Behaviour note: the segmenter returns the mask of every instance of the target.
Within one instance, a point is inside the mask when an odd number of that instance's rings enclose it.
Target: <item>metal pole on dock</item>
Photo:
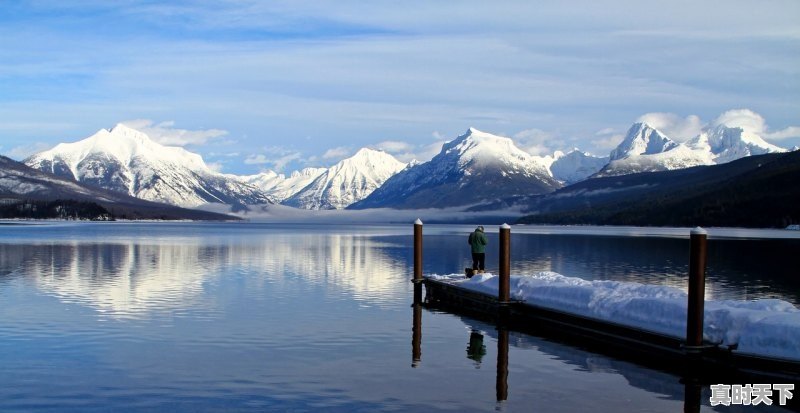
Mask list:
[[[704,305],[705,283],[706,256],[707,252],[707,231],[701,227],[697,227],[691,231],[690,238],[689,284],[687,314],[686,346],[690,348],[696,348],[701,346],[703,341]]]
[[[510,226],[504,223],[500,228],[499,257],[499,286],[498,299],[500,303],[506,303],[510,301]]]
[[[423,225],[422,221],[418,218],[414,223],[414,275],[413,282],[417,283],[421,282],[423,278],[422,267],[422,242],[423,234],[422,229]]]

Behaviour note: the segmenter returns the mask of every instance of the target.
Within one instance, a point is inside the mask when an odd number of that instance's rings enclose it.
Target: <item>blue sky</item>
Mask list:
[[[144,130],[163,143],[185,146],[225,173],[254,173],[265,168],[288,171],[306,166],[328,166],[364,146],[382,148],[405,160],[430,158],[443,143],[471,127],[514,138],[521,147],[537,155],[575,147],[605,156],[633,122],[645,119],[680,141],[722,118],[754,127],[771,142],[787,148],[800,143],[800,1],[572,1],[371,1],[84,1],[0,1],[0,153],[18,159],[65,141],[76,141],[121,121]]]

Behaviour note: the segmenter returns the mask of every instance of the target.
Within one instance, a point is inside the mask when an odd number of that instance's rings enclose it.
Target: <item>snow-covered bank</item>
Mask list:
[[[589,281],[552,272],[540,272],[533,275],[511,275],[510,286],[512,299],[520,300],[543,307],[638,328],[680,338],[685,337],[686,327],[687,294],[677,288],[627,282],[607,281]],[[774,299],[764,299],[753,301],[705,301],[704,339],[727,346],[737,346],[735,352],[796,360],[800,360],[800,309],[785,301]],[[492,274],[481,274],[467,280],[462,274],[430,275],[430,279],[445,280],[468,289],[496,295],[500,278]]]

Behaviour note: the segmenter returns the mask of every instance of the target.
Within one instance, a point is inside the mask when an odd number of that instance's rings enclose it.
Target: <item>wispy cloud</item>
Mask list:
[[[698,135],[705,126],[698,115],[689,115],[684,118],[672,113],[667,113],[657,112],[655,113],[648,113],[639,117],[636,122],[644,122],[664,133],[672,139],[678,141],[685,141]]]
[[[328,149],[322,156],[323,159],[334,159],[339,160],[351,154],[351,149],[348,147],[341,146],[334,148]]]
[[[137,119],[120,122],[123,124],[146,134],[152,139],[160,144],[174,146],[203,145],[213,139],[228,135],[227,131],[218,129],[198,130],[191,130],[175,128],[175,121],[165,121],[156,123],[148,119]]]
[[[10,2],[0,14],[0,124],[30,125],[3,136],[5,146],[20,146],[34,139],[51,143],[114,124],[120,119],[172,119],[177,123],[145,121],[161,142],[176,145],[218,145],[232,135],[231,152],[252,153],[252,147],[292,144],[304,156],[264,154],[268,160],[294,156],[293,162],[324,156],[325,149],[408,136],[409,149],[395,149],[402,156],[428,156],[430,130],[441,130],[444,141],[473,125],[488,132],[536,130],[556,136],[553,140],[529,137],[529,151],[552,151],[561,137],[572,146],[599,148],[611,138],[594,136],[594,131],[606,128],[622,129],[643,113],[692,113],[709,120],[724,110],[745,105],[755,108],[775,125],[764,136],[791,140],[799,111],[800,54],[793,53],[800,38],[800,1],[663,2],[649,5],[647,15],[634,0],[571,3],[513,2],[502,6],[474,0],[454,4],[412,0],[400,6],[385,2],[303,2],[235,0],[213,2],[85,1],[62,2]],[[696,127],[694,120],[682,116],[662,119],[679,136]],[[180,130],[176,125],[205,125],[211,129]],[[55,131],[47,125],[70,125]],[[325,138],[303,141],[311,134]]]

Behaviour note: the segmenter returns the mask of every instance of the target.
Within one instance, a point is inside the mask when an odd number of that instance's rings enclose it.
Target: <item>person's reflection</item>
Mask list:
[[[480,368],[481,363],[483,358],[486,354],[486,348],[483,342],[483,335],[478,332],[479,331],[472,330],[470,334],[469,341],[466,351],[468,359],[475,361],[475,369]]]

